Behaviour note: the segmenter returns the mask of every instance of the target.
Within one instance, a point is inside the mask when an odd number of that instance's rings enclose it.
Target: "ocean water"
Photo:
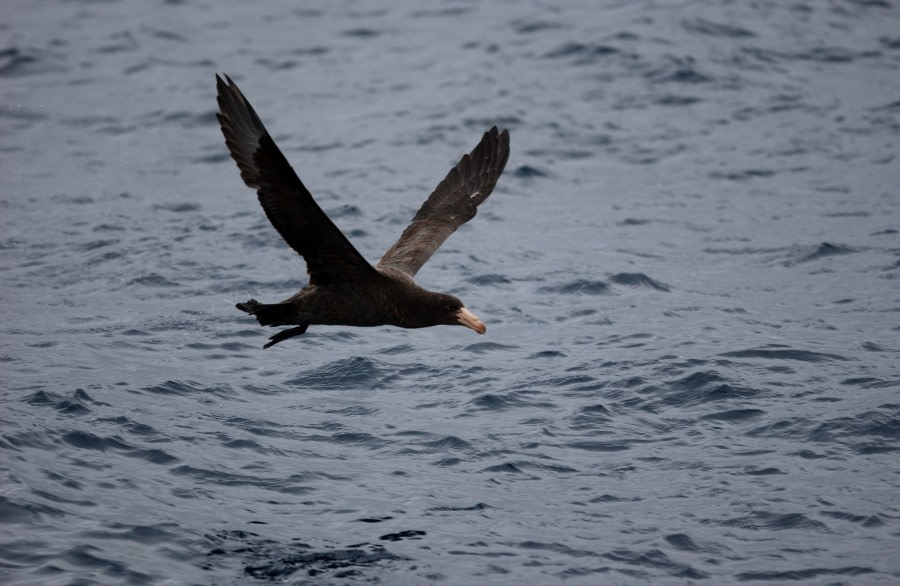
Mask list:
[[[0,2],[0,578],[3,584],[721,584],[895,584],[900,582],[900,74],[900,4],[894,0],[724,1],[280,2],[4,0]],[[226,72],[238,82],[305,183],[362,254],[374,262],[393,242],[432,188],[492,123],[511,130],[512,153],[505,174],[477,217],[452,236],[417,276],[422,286],[458,295],[489,326],[485,338],[463,328],[426,329],[311,327],[307,334],[263,351],[269,331],[233,308],[238,300],[282,300],[305,284],[305,266],[274,232],[227,154],[215,115],[215,72]]]

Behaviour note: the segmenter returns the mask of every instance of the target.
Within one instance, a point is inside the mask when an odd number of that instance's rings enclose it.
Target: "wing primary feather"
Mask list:
[[[485,133],[477,146],[469,153],[464,155],[425,201],[399,239],[383,256],[378,266],[396,268],[412,276],[416,273],[450,235],[461,225],[474,217],[480,204],[490,195],[505,167],[509,154],[509,134],[507,130],[499,131],[496,125]]]
[[[269,134],[252,106],[230,77],[216,75],[219,110],[217,116],[228,148],[246,185],[257,190],[258,198],[269,220],[285,241],[305,259],[311,285],[364,278],[373,275],[376,271],[360,254],[321,209],[289,164]]]

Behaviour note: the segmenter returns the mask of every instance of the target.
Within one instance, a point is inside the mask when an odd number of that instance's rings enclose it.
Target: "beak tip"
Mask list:
[[[483,336],[486,331],[486,325],[476,316],[465,308],[461,308],[458,313],[458,323],[473,330]]]

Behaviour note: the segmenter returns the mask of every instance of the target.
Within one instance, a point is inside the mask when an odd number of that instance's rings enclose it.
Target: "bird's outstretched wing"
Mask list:
[[[376,271],[360,254],[317,204],[293,170],[236,84],[226,74],[225,81],[216,74],[219,110],[217,116],[228,148],[239,168],[242,179],[248,186],[257,190],[259,200],[270,222],[286,242],[305,259],[311,284],[324,284],[369,276]]]
[[[377,266],[397,268],[413,276],[452,233],[461,225],[474,217],[478,206],[490,195],[504,168],[509,155],[509,134],[507,130],[499,132],[495,125],[483,137],[479,144],[454,167],[426,200],[400,238],[382,257]]]

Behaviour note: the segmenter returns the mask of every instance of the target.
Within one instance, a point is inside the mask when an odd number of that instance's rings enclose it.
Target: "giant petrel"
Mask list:
[[[426,290],[415,283],[413,277],[444,241],[461,225],[475,216],[477,207],[490,195],[509,157],[509,133],[494,126],[484,134],[479,144],[454,167],[426,200],[398,240],[374,266],[367,262],[322,210],[295,173],[236,84],[226,75],[224,80],[216,75],[220,111],[217,115],[229,150],[246,185],[256,190],[265,214],[284,240],[306,260],[309,284],[282,303],[264,304],[252,299],[236,307],[252,315],[264,326],[295,326],[273,335],[265,348],[305,332],[310,325],[378,326],[391,325],[408,328],[418,328],[436,325],[463,325],[483,335],[487,326],[455,296]]]

